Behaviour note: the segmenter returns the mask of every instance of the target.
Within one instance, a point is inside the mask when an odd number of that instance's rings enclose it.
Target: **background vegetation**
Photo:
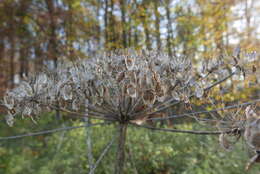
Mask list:
[[[234,150],[229,152],[225,151],[219,146],[217,136],[193,135],[179,134],[156,132],[144,129],[137,129],[132,127],[128,129],[127,152],[127,161],[125,167],[125,172],[130,174],[135,173],[168,174],[177,173],[188,174],[192,173],[201,174],[239,174],[245,173],[244,167],[248,159],[248,153],[245,144],[241,141],[236,145]],[[68,132],[62,132],[45,136],[29,137],[7,141],[1,141],[0,154],[1,154],[0,161],[0,173],[17,174],[31,173],[48,174],[57,174],[86,173],[88,167],[86,148],[86,139],[85,128],[72,130]],[[20,121],[16,127],[11,129],[6,126],[2,129],[9,129],[10,133],[5,133],[1,132],[1,136],[18,134],[22,132],[30,132],[42,129],[47,129],[61,126],[57,124],[54,124],[51,115],[43,115],[47,118],[39,122],[40,127],[33,124],[28,120]],[[98,158],[105,146],[111,139],[115,130],[111,124],[106,126],[97,126],[93,128],[94,157]],[[116,144],[115,143],[104,158],[95,172],[109,174],[113,172]],[[258,173],[260,166],[255,165],[248,173]],[[79,125],[79,122],[72,122],[66,121],[63,125]],[[180,128],[198,128],[193,124],[188,124]]]

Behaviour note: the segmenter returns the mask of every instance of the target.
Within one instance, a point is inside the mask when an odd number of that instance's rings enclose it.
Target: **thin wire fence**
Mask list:
[[[56,133],[62,131],[69,131],[75,129],[87,127],[91,127],[101,125],[107,125],[111,123],[106,122],[104,123],[98,123],[87,125],[74,126],[58,128],[54,129],[47,130],[31,133],[23,134],[12,136],[4,137],[0,137],[0,141],[7,140],[17,139],[26,137],[35,136],[43,135],[47,134]]]
[[[202,114],[210,113],[220,111],[231,109],[233,109],[246,106],[252,104],[254,104],[260,102],[260,99],[254,99],[256,100],[251,100],[251,101],[239,104],[227,106],[225,107],[214,109],[206,111],[207,110],[194,112],[180,114],[172,115],[167,117],[153,118],[149,118],[146,120],[155,120],[155,121],[171,119],[180,118]]]
[[[31,133],[18,135],[5,137],[0,137],[0,141],[7,140],[9,140],[21,138],[33,136],[37,136],[41,135],[54,133],[62,131],[69,131],[75,129],[87,127],[91,127],[99,125],[104,125],[111,124],[110,122],[107,122],[103,123],[98,123],[87,125],[74,126],[58,128],[54,129],[47,130]],[[171,119],[180,118],[202,114],[215,112],[220,111],[242,107],[260,102],[260,99],[256,99],[248,102],[243,103],[220,108],[214,109],[207,111],[206,110],[202,111],[187,113],[175,115],[167,116],[169,117],[157,118],[150,118],[146,120],[152,120],[156,121],[163,120]],[[157,128],[149,126],[143,126],[145,125],[139,126],[141,125],[136,125],[134,126],[141,127],[156,130],[160,131],[175,132],[184,133],[203,134],[218,134],[223,133],[220,131],[201,131],[183,130],[171,129]]]

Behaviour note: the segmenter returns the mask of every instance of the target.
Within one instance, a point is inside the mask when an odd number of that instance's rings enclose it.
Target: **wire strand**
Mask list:
[[[218,135],[223,133],[228,134],[233,132],[233,130],[221,131],[202,131],[188,130],[172,129],[164,128],[160,128],[144,125],[139,125],[131,123],[131,125],[135,126],[136,127],[149,129],[157,131],[171,132],[178,133],[197,134],[195,135]]]
[[[99,157],[91,170],[90,170],[89,174],[94,174],[96,168],[97,168],[101,161],[107,153],[110,148],[114,142],[115,141],[115,137],[113,137],[111,141],[108,143]]]
[[[55,128],[57,129],[46,130],[32,133],[16,135],[15,136],[1,137],[0,136],[0,141],[4,140],[8,140],[21,138],[33,136],[37,136],[47,134],[54,133],[62,131],[69,131],[73,129],[81,128],[86,127],[91,127],[99,125],[102,125],[111,124],[106,122],[104,123],[98,123],[87,125],[73,126],[69,127]]]
[[[215,112],[225,110],[232,109],[245,106],[259,102],[260,102],[260,99],[255,99],[257,100],[252,100],[252,101],[239,104],[235,105],[233,105],[225,107],[214,109],[208,111],[204,110],[206,111],[202,111],[187,113],[182,114],[167,116],[169,117],[157,118],[149,118],[146,120],[156,120],[154,121],[164,120],[168,119],[181,118],[193,115],[200,114]]]

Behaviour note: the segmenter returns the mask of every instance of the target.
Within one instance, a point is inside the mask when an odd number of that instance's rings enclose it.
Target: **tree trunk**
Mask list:
[[[41,48],[40,44],[37,43],[34,47],[35,54],[36,60],[34,62],[34,66],[36,70],[40,70],[42,67],[44,60],[43,52]]]
[[[109,23],[108,30],[109,41],[108,45],[109,43],[109,48],[107,49],[111,50],[115,50],[118,46],[118,40],[117,35],[119,34],[115,32],[116,18],[114,15],[114,0],[110,0],[110,5],[109,18],[108,25]]]
[[[100,0],[97,0],[97,9],[96,14],[97,28],[97,33],[96,37],[97,41],[97,50],[96,48],[95,52],[101,49],[101,27],[99,19],[100,19],[100,12],[101,4]]]
[[[139,43],[138,32],[139,32],[137,27],[135,27],[134,36],[134,47],[137,48],[139,44],[137,43]]]
[[[125,6],[126,6],[125,4],[125,0],[120,0],[121,15],[122,31],[122,42],[123,48],[127,48],[127,40],[126,25],[126,10]]]
[[[108,0],[105,0],[105,7],[104,12],[105,10],[104,17],[104,28],[105,42],[105,47],[107,50],[108,44]]]
[[[150,34],[148,26],[148,21],[147,23],[146,19],[144,19],[143,24],[145,34],[145,38],[146,48],[149,50],[151,50],[151,45]]]
[[[156,38],[157,50],[160,51],[161,49],[161,41],[160,36],[161,38],[160,33],[160,14],[158,10],[158,1],[155,1],[154,3],[154,7],[155,19],[156,17],[155,22],[155,28],[156,34],[155,32]]]
[[[48,47],[48,51],[50,58],[54,61],[54,65],[56,69],[57,68],[58,58],[59,52],[60,54],[59,47],[57,36],[57,31],[58,27],[57,22],[55,18],[56,8],[57,10],[56,4],[55,6],[55,1],[49,0],[45,0],[50,18],[49,17],[50,23],[49,27],[50,31]]]
[[[21,41],[20,51],[19,49],[20,53],[20,60],[19,58],[20,64],[20,72],[19,72],[21,80],[24,76],[25,71],[26,73],[26,66],[25,68],[26,61],[26,57],[25,48],[23,48],[24,43],[22,42]]]
[[[127,43],[128,47],[131,47],[132,45],[132,20],[130,16],[129,18],[129,22],[128,20],[129,25],[127,26],[129,26],[128,30],[127,34],[128,32],[128,45]]]
[[[56,32],[57,28],[57,24],[55,20],[55,2],[51,0],[45,0],[50,18],[50,33],[48,47],[48,53],[52,60],[53,60],[55,69],[57,68],[58,64],[58,57],[57,57],[59,54],[58,45],[57,34]],[[59,109],[57,109],[56,112],[56,118],[57,120],[61,120],[61,115]],[[59,104],[57,101],[57,108],[59,108]]]
[[[254,3],[254,1],[250,2],[252,3],[250,5],[248,0],[246,0],[245,3],[245,12],[246,28],[246,35],[249,42],[249,39],[251,39],[251,20],[252,16],[251,15],[251,11],[249,10],[252,10]]]
[[[115,168],[115,174],[123,174],[124,165],[125,161],[125,147],[127,132],[127,124],[121,123],[119,125],[119,130],[118,143],[116,159]]]
[[[11,31],[13,31],[9,33],[13,33],[9,35],[10,41],[11,49],[10,47],[11,52],[10,57],[10,72],[11,82],[10,80],[11,84],[10,85],[12,89],[14,87],[14,83],[15,69],[15,60],[14,62],[15,56],[15,40],[13,32],[14,32],[14,24],[12,20],[11,25],[11,29],[12,27]]]
[[[172,50],[172,26],[171,16],[170,7],[170,2],[171,1],[167,0],[167,5],[165,6],[166,10],[167,24],[167,48],[169,56],[172,56],[173,55]]]
[[[73,29],[73,24],[74,26],[73,21],[74,23],[73,18],[73,13],[72,2],[68,2],[68,15],[65,20],[64,25],[66,36],[66,47],[67,53],[66,53],[69,59],[72,60],[74,59],[75,53],[74,55],[73,45],[74,37],[73,32],[74,34]]]
[[[5,48],[6,50],[5,46],[6,47],[4,43],[5,41],[5,37],[2,35],[0,35],[0,36],[2,39],[0,41],[0,96],[1,98],[5,91],[5,90],[7,87],[7,77],[6,79],[7,75],[7,68],[9,68],[5,66],[6,59],[6,55]]]

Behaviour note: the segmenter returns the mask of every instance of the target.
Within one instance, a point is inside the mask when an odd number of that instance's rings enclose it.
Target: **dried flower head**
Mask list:
[[[193,68],[190,58],[183,56],[179,56],[171,57],[164,53],[153,51],[135,51],[130,49],[116,52],[102,54],[90,59],[82,59],[72,62],[64,60],[60,62],[57,69],[51,72],[41,73],[23,82],[18,86],[7,93],[4,98],[4,104],[11,113],[7,117],[7,121],[13,120],[13,117],[18,114],[32,117],[44,110],[54,108],[58,105],[63,111],[72,111],[76,113],[86,114],[85,111],[88,110],[88,116],[103,119],[107,119],[112,121],[129,122],[136,119],[140,116],[152,114],[163,108],[167,108],[169,103],[174,102],[189,102],[190,97],[194,96],[200,98],[204,96],[204,91],[216,78],[208,78],[203,76],[197,76],[198,72]],[[228,68],[233,68],[221,61],[213,61],[213,63],[207,62],[210,66],[208,74],[216,72],[217,77],[223,78],[223,69]],[[138,110],[138,106],[144,106],[142,111]]]

